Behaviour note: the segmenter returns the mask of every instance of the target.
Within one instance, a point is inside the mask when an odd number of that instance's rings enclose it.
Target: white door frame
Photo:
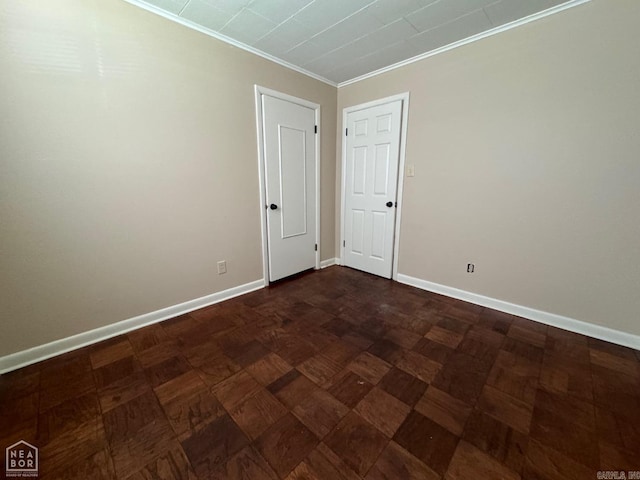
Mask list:
[[[398,257],[400,234],[400,230],[405,166],[406,144],[408,119],[409,101],[409,92],[399,94],[353,106],[344,108],[342,124],[343,132],[347,127],[347,117],[349,113],[401,100],[402,102],[402,108],[398,173],[397,198],[393,252],[392,280],[397,280],[398,270]],[[341,236],[340,245],[341,259],[345,258],[345,243],[344,234],[345,230],[346,174],[346,169],[347,145],[346,136],[342,136],[342,152],[341,213]]]
[[[263,268],[263,278],[265,286],[269,285],[268,254],[268,238],[266,208],[266,179],[263,123],[264,119],[261,96],[266,95],[290,102],[313,109],[315,113],[315,123],[317,130],[315,136],[315,170],[316,180],[315,184],[316,202],[315,210],[316,216],[316,236],[315,241],[317,248],[315,255],[315,269],[320,269],[320,139],[321,129],[320,105],[306,100],[254,84],[255,95],[258,162],[260,201],[262,246]]]

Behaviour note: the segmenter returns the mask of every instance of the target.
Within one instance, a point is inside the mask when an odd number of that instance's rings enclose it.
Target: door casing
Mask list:
[[[254,84],[255,96],[257,140],[261,223],[262,254],[263,260],[263,280],[266,287],[269,283],[268,240],[266,202],[266,176],[263,127],[264,118],[261,97],[265,95],[294,103],[315,110],[315,124],[317,128],[317,132],[314,137],[315,143],[315,173],[316,177],[315,188],[315,196],[316,200],[315,211],[316,236],[315,241],[317,248],[315,255],[315,269],[320,269],[320,138],[321,132],[320,123],[321,119],[320,112],[320,105],[306,100]]]
[[[373,107],[400,100],[402,101],[400,141],[397,194],[397,203],[394,238],[393,249],[392,279],[397,281],[398,269],[398,256],[400,236],[401,215],[403,203],[403,188],[405,173],[405,164],[409,101],[409,92],[399,94],[353,106],[347,107],[343,109],[342,129],[342,157],[341,168],[342,172],[341,189],[341,219],[340,224],[341,228],[340,243],[341,258],[345,257],[344,237],[346,213],[345,202],[346,180],[347,145],[345,131],[347,123],[347,117],[349,113]]]

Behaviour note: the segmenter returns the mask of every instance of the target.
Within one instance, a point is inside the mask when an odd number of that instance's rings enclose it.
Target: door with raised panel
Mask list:
[[[262,94],[264,155],[265,159],[265,182],[269,281],[274,281],[314,267],[316,263],[316,189],[315,111],[311,108],[282,99]]]
[[[346,130],[345,184],[343,264],[357,269],[388,278],[392,277],[394,239],[396,210],[402,100],[392,102],[348,113]]]

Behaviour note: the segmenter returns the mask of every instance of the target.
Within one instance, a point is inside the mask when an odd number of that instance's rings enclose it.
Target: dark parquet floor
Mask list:
[[[640,354],[636,351],[413,288],[345,268],[330,267],[0,376],[0,448],[22,439],[40,448],[40,479],[323,479],[595,479],[599,470],[640,470]]]

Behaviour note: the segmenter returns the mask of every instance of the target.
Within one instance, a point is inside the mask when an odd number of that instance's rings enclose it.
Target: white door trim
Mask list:
[[[269,285],[268,252],[268,239],[266,209],[266,183],[264,146],[263,115],[261,96],[266,95],[291,102],[315,110],[315,121],[318,131],[315,137],[315,168],[316,180],[315,184],[316,200],[315,210],[316,214],[316,238],[317,250],[315,254],[315,269],[320,269],[320,148],[321,122],[320,105],[303,99],[257,85],[254,84],[255,96],[258,163],[260,199],[261,225],[263,268],[264,285]]]
[[[406,147],[409,103],[409,92],[399,94],[350,107],[343,108],[343,114],[342,127],[344,132],[347,127],[347,117],[349,113],[401,100],[402,102],[402,108],[398,173],[397,200],[396,219],[394,237],[393,256],[392,279],[397,281],[398,271],[398,257],[400,234],[400,230],[404,180]],[[344,236],[345,228],[345,218],[346,166],[347,147],[346,137],[342,135],[342,162],[341,166],[342,170],[341,193],[341,224],[340,246],[341,258],[345,258]]]

